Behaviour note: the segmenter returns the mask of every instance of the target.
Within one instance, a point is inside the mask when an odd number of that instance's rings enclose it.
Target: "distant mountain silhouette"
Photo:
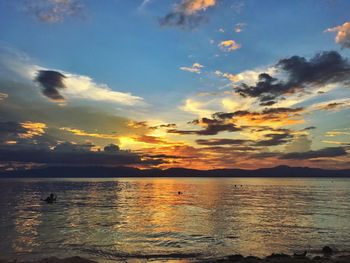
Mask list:
[[[29,170],[5,171],[0,172],[0,178],[6,178],[10,177],[23,178],[31,177],[44,178],[105,178],[132,177],[350,177],[350,169],[344,170],[329,170],[304,167],[299,167],[279,166],[271,168],[262,168],[254,170],[234,169],[224,169],[200,170],[181,168],[172,168],[164,170],[158,169],[149,169],[143,170],[130,167],[110,167],[86,166],[82,167],[60,166],[51,166],[49,167],[41,168]]]

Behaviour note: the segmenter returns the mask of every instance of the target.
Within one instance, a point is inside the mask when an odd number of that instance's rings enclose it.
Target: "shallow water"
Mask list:
[[[78,255],[102,261],[109,260],[122,260],[141,261],[149,258],[153,259],[194,258],[218,257],[235,253],[262,256],[277,252],[289,253],[306,249],[316,252],[324,245],[331,245],[342,251],[350,251],[350,179],[286,179],[228,178],[222,179],[206,178],[200,179],[166,178],[134,179],[6,179],[0,180],[0,258],[35,259],[54,255],[61,257]],[[58,203],[48,204],[39,200],[52,192],[58,194]],[[184,193],[178,196],[178,190]]]

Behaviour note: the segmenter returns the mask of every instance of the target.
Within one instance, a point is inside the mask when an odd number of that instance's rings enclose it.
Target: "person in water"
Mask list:
[[[48,203],[52,203],[56,201],[57,200],[57,196],[52,193],[47,197],[47,198],[42,201],[46,201]]]

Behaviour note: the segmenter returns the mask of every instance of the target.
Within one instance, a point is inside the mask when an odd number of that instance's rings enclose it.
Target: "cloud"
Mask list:
[[[7,97],[8,99],[8,94],[0,92],[0,101],[2,101],[6,99]]]
[[[163,145],[151,148],[144,148],[143,151],[145,153],[142,158],[146,157],[146,158],[150,157],[156,160],[160,158],[158,165],[159,168],[187,167],[196,167],[198,161],[200,163],[207,161],[201,151],[198,149],[188,145],[170,145],[162,146]]]
[[[341,45],[344,48],[350,48],[350,22],[345,22],[343,25],[332,28],[329,28],[324,31],[327,32],[336,32],[337,34],[335,40],[336,43]]]
[[[346,150],[342,147],[329,147],[325,148],[313,151],[299,152],[294,152],[285,154],[280,157],[280,159],[295,159],[300,160],[305,159],[320,158],[331,157],[335,157],[347,155],[347,154]]]
[[[234,31],[237,33],[241,33],[243,31],[247,24],[245,23],[237,23],[234,28]]]
[[[205,67],[204,66],[198,63],[194,63],[191,67],[180,67],[181,70],[190,72],[200,74],[201,72],[201,68]]]
[[[0,148],[0,160],[8,162],[29,162],[46,164],[51,165],[81,165],[86,166],[99,165],[97,166],[105,165],[109,166],[118,165],[137,164],[142,163],[140,156],[129,152],[121,151],[113,153],[107,152],[95,152],[89,151],[91,145],[77,145],[66,143],[54,150],[26,149],[18,149],[15,147],[4,149]]]
[[[201,23],[206,21],[206,19],[203,15],[202,12],[211,7],[215,6],[218,0],[182,0],[179,4],[175,5],[174,9],[167,14],[159,20],[160,26],[166,26],[179,27],[184,29],[197,27]]]
[[[84,8],[80,0],[27,0],[25,2],[25,6],[28,12],[32,13],[39,21],[47,23],[55,23],[62,22],[65,18],[70,17],[78,16],[82,14]]]
[[[199,145],[213,146],[224,145],[238,145],[238,146],[253,142],[251,140],[237,139],[199,139],[195,142]]]
[[[215,135],[219,133],[220,132],[226,131],[227,132],[231,132],[240,131],[241,129],[236,127],[234,124],[209,124],[205,129],[201,130],[194,131],[190,130],[179,130],[171,129],[166,132],[170,133],[184,135],[194,135],[192,134],[199,135]]]
[[[138,121],[130,120],[127,125],[128,127],[133,128],[137,128],[135,129],[142,128],[147,128],[148,126],[147,122],[145,121]]]
[[[87,76],[66,73],[66,78],[67,77],[64,81],[67,87],[62,93],[66,94],[68,98],[84,99],[95,101],[101,101],[126,105],[130,106],[143,103],[143,99],[141,97],[135,96],[131,94],[112,90],[109,86],[105,84],[101,84],[94,82],[92,78]]]
[[[241,46],[241,45],[237,43],[233,40],[224,40],[226,41],[221,41],[218,45],[219,48],[223,51],[227,52],[231,52],[236,50],[242,47]]]
[[[34,79],[37,82],[43,87],[43,94],[50,99],[56,102],[64,102],[68,99],[83,99],[95,101],[101,101],[129,105],[141,104],[143,100],[141,97],[134,96],[129,93],[125,93],[112,90],[105,84],[99,84],[94,82],[93,79],[87,76],[73,74],[66,72],[62,73],[54,70],[39,70]]]
[[[321,109],[328,110],[333,110],[343,106],[345,104],[343,103],[329,103],[326,105],[325,106],[324,108]]]
[[[185,135],[189,135],[193,134],[198,135],[215,135],[219,133],[224,131],[229,132],[233,132],[242,130],[243,129],[237,127],[235,124],[231,123],[226,123],[221,120],[216,119],[202,118],[201,119],[192,121],[191,123],[196,125],[200,125],[204,127],[204,129],[200,130],[184,130],[170,129],[166,131],[169,133]]]
[[[350,129],[346,129],[342,131],[340,130],[335,130],[326,132],[325,136],[330,137],[332,137],[344,135],[350,135]]]
[[[47,128],[47,125],[44,123],[27,121],[26,122],[22,122],[20,123],[23,128],[26,129],[26,132],[19,135],[20,138],[32,138],[36,136],[42,136]]]
[[[48,70],[39,70],[35,79],[42,87],[43,88],[42,93],[47,97],[52,100],[57,102],[61,102],[65,101],[65,98],[60,94],[59,90],[62,89],[66,88],[65,83],[64,85],[64,80],[66,77],[61,73],[56,71]]]
[[[232,83],[241,81],[243,79],[239,76],[241,75],[237,75],[228,73],[224,73],[220,71],[217,70],[213,73],[218,76],[223,77],[231,81]]]
[[[140,10],[144,9],[146,6],[152,3],[152,0],[143,0],[143,1],[138,8]]]
[[[3,143],[6,141],[16,141],[19,137],[20,134],[23,134],[27,132],[27,131],[20,123],[12,121],[0,121],[0,142]]]
[[[262,149],[257,147],[277,146],[291,142],[294,137],[291,131],[287,129],[276,130],[274,133],[263,134],[263,139],[259,140],[236,139],[220,138],[222,139],[200,139],[196,140],[197,145],[213,146],[228,145],[241,147],[241,150],[248,146],[249,150],[255,150]]]
[[[175,143],[169,142],[167,141],[163,138],[155,136],[147,135],[139,135],[141,136],[137,136],[133,137],[134,140],[140,142],[151,144],[162,145],[168,145],[177,144]]]
[[[311,126],[307,127],[301,130],[302,131],[307,131],[316,129],[316,127],[314,126]]]
[[[288,152],[306,152],[311,150],[311,148],[312,140],[309,139],[307,135],[301,134],[303,135],[296,136],[292,142],[287,145],[286,144],[285,151]]]
[[[242,125],[247,125],[251,126],[258,125],[258,126],[263,125],[276,126],[297,124],[303,122],[300,118],[300,114],[305,110],[301,107],[293,108],[277,107],[279,108],[267,108],[261,111],[261,112],[245,110],[240,110],[233,112],[218,112],[212,115],[214,118],[229,121],[233,121]]]
[[[337,100],[332,100],[325,102],[317,103],[313,105],[312,106],[310,110],[315,110],[313,111],[321,110],[332,111],[336,111],[348,108],[350,108],[350,99],[335,99]]]
[[[262,104],[267,103],[271,103],[272,104],[283,95],[290,95],[296,93],[301,93],[306,92],[310,89],[331,84],[341,84],[348,86],[350,79],[350,65],[348,60],[344,58],[336,51],[320,52],[308,61],[305,57],[295,56],[285,59],[280,60],[275,66],[276,70],[286,75],[287,79],[284,81],[274,77],[267,73],[260,73],[258,82],[252,86],[242,83],[239,86],[235,87],[235,91],[243,97],[251,97],[258,98]]]
[[[278,127],[282,125],[288,125],[297,124],[303,122],[300,118],[300,114],[304,109],[300,107],[298,108],[273,108],[265,109],[260,112],[254,112],[241,110],[233,112],[219,112],[212,114],[212,118],[203,117],[189,122],[189,124],[198,125],[205,128],[201,130],[187,130],[171,129],[167,130],[168,133],[186,135],[215,135],[221,132],[236,132],[259,127],[260,131],[271,130],[277,133],[275,134],[265,134],[265,140],[260,141],[253,146],[273,146],[288,142],[292,137],[289,133],[289,129],[274,129],[271,127]],[[268,124],[268,130],[266,127]]]
[[[266,134],[264,137],[268,139],[258,141],[253,145],[256,146],[276,146],[290,142],[293,138],[293,135],[290,134],[288,130],[287,131],[280,133],[276,133]]]
[[[173,128],[177,128],[177,125],[174,123],[169,123],[167,124],[162,124],[154,126],[149,127],[149,129],[153,130],[160,129]]]
[[[249,158],[251,152],[254,152],[259,150],[262,148],[249,146],[241,145],[232,145],[228,146],[224,144],[222,144],[226,146],[215,146],[202,148],[200,149],[206,152],[219,153],[224,156],[222,157],[225,158],[232,158],[232,157],[236,158],[237,161],[239,157],[234,155],[240,154],[242,159]],[[221,161],[225,162],[225,159]]]
[[[83,130],[66,127],[61,127],[60,130],[69,132],[74,134],[74,135],[86,137],[90,137],[104,139],[118,140],[119,138],[119,136],[114,134],[96,133],[90,133]]]
[[[179,108],[184,111],[188,112],[202,116],[207,115],[209,115],[213,113],[214,112],[210,110],[205,108],[205,106],[209,106],[199,101],[193,100],[195,99],[188,98],[187,100],[186,98],[184,105],[183,105]],[[210,101],[209,103],[206,104],[210,104]]]
[[[140,156],[129,151],[97,152],[91,150],[96,146],[90,142],[79,143],[64,141],[61,138],[57,139],[51,137],[46,133],[49,128],[43,123],[37,123],[28,121],[24,122],[6,121],[8,122],[0,122],[0,160],[3,162],[22,162],[48,164],[77,165],[122,165],[134,163],[138,164],[142,162]],[[95,135],[87,134],[89,137]]]
[[[350,146],[350,142],[333,141],[329,140],[322,140],[323,143],[332,144],[347,146]]]
[[[53,147],[53,151],[58,152],[90,152],[91,150],[94,145],[90,143],[80,144],[73,143],[69,142],[61,142],[59,143]]]
[[[61,105],[73,102],[71,100],[100,101],[111,103],[130,106],[137,105],[146,105],[142,98],[127,92],[116,91],[115,89],[111,89],[107,84],[95,82],[90,76],[81,75],[72,73],[58,69],[52,69],[31,63],[31,59],[20,53],[20,55],[13,51],[8,52],[5,48],[3,53],[0,45],[0,71],[2,79],[10,82],[14,79],[18,79],[17,85],[27,85],[28,89],[21,92],[23,94],[14,94],[8,89],[5,86],[2,91],[13,97],[17,97],[26,94],[31,97],[36,97],[35,94],[29,94],[35,87],[28,86],[28,80],[38,85],[42,88],[44,96]]]
[[[4,121],[0,122],[0,138],[1,136],[0,142],[3,143],[6,141],[11,141],[16,142],[22,139],[31,139],[38,136],[42,136],[47,128],[46,124],[44,123],[37,123],[28,121],[24,122],[8,121]]]

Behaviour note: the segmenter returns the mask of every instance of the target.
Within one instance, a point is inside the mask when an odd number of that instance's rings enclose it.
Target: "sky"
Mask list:
[[[302,0],[288,1],[266,0],[105,0],[0,0],[0,170],[27,169],[46,165],[103,166],[116,166],[123,165],[141,168],[163,168],[180,167],[200,169],[233,168],[252,169],[282,165],[338,169],[350,168],[350,17],[348,13],[350,2],[346,0]]]

